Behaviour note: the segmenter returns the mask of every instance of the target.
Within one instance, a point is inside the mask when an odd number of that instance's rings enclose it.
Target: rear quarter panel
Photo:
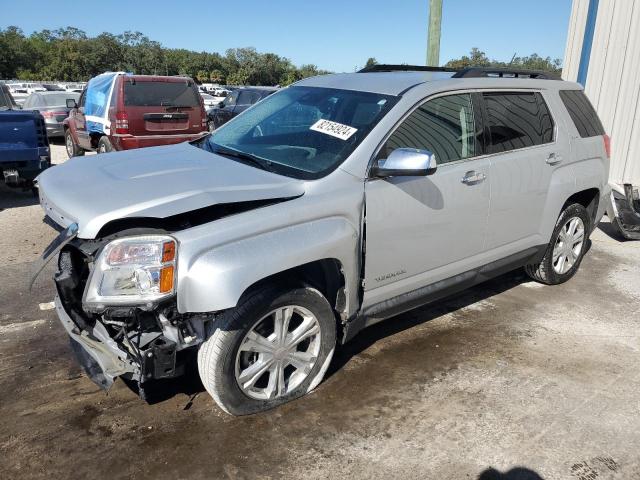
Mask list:
[[[541,232],[546,242],[550,239],[556,224],[559,215],[566,201],[575,193],[589,189],[597,188],[602,198],[608,190],[609,161],[606,154],[602,137],[581,138],[564,104],[560,98],[557,90],[548,93],[544,96],[556,114],[555,120],[558,125],[558,135],[567,135],[569,140],[567,153],[563,153],[563,162],[556,166],[552,176],[546,201]]]

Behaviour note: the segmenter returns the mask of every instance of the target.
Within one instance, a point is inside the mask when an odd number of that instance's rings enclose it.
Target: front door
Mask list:
[[[79,146],[85,149],[91,149],[91,144],[87,128],[85,112],[86,88],[82,93],[78,102],[78,107],[72,111],[72,120],[74,123]]]
[[[387,140],[377,158],[385,159],[395,148],[406,147],[432,151],[439,166],[434,174],[423,177],[394,177],[385,179],[373,178],[366,182],[366,239],[364,308],[397,295],[464,273],[482,264],[490,197],[489,180],[490,173],[490,159],[482,156],[482,137],[474,113],[478,109],[477,94],[456,94],[433,98],[420,106],[403,121]]]

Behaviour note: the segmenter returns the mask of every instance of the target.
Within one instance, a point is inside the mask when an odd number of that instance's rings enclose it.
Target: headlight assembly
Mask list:
[[[99,255],[89,278],[83,301],[83,308],[88,311],[99,311],[111,305],[142,306],[154,303],[175,293],[175,281],[177,254],[177,243],[172,237],[161,235],[147,235],[118,239],[107,244]]]

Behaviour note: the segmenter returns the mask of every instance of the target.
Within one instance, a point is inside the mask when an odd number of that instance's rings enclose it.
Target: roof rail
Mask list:
[[[511,78],[525,78],[545,80],[560,80],[559,77],[550,72],[537,70],[536,70],[501,68],[483,67],[468,67],[458,71],[452,78],[476,78],[495,77],[502,78],[506,77]]]
[[[358,73],[388,72],[403,71],[407,72],[410,71],[444,72],[459,72],[459,69],[444,67],[421,66],[402,64],[397,65],[391,64],[376,64],[365,68],[358,71]]]

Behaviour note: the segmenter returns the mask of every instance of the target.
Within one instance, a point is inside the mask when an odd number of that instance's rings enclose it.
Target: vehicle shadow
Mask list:
[[[197,395],[205,390],[198,374],[196,352],[192,352],[192,356],[188,360],[184,375],[175,378],[162,380],[156,380],[145,383],[141,389],[137,382],[129,381],[124,381],[128,388],[138,395],[146,402],[151,405],[163,402],[178,395],[186,395],[191,397],[183,409],[188,410]]]
[[[339,371],[353,358],[377,342],[383,339],[445,315],[499,294],[531,280],[520,270],[516,270],[474,287],[462,293],[428,305],[420,307],[386,320],[363,330],[351,341],[337,349],[330,366],[325,377],[327,379]],[[125,382],[130,389],[141,396],[148,404],[160,403],[178,395],[187,395],[191,398],[183,409],[188,410],[194,397],[205,390],[198,374],[195,351],[184,376],[168,380],[159,380],[146,383],[141,392],[136,382]]]
[[[0,212],[7,209],[31,206],[33,205],[37,205],[39,201],[37,196],[35,196],[31,189],[25,190],[18,188],[10,188],[0,181]]]
[[[524,283],[533,282],[521,269],[507,273],[457,294],[435,302],[409,311],[366,328],[357,334],[350,342],[336,350],[334,357],[325,377],[327,379],[340,370],[355,356],[359,354],[380,340],[394,335],[447,314],[454,312],[504,292]]]
[[[539,474],[532,470],[522,467],[516,467],[504,473],[493,468],[489,468],[485,470],[478,476],[478,480],[545,480]]]

